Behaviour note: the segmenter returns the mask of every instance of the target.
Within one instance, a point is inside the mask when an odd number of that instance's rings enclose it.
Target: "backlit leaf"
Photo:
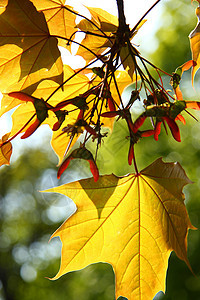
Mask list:
[[[130,300],[142,299],[149,300],[160,290],[165,291],[165,279],[170,252],[174,250],[179,258],[185,261],[189,267],[187,256],[187,236],[189,227],[194,229],[189,219],[184,202],[183,188],[186,184],[191,183],[181,166],[177,163],[164,163],[162,159],[158,159],[138,174],[134,174],[121,178],[112,175],[101,176],[95,184],[93,178],[82,180],[51,189],[44,192],[54,192],[63,194],[73,199],[77,207],[77,211],[54,233],[52,237],[59,236],[62,242],[62,253],[60,270],[53,279],[57,279],[65,273],[81,269],[92,263],[105,262],[112,265],[116,276],[116,299],[120,296],[126,297]]]
[[[0,14],[4,12],[8,3],[8,0],[1,0],[0,7]]]
[[[131,78],[133,78],[133,74],[135,70],[135,61],[133,61],[133,59],[130,53],[130,51],[128,45],[126,45],[122,47],[120,52],[120,56],[122,63],[122,64],[124,68],[128,73]]]
[[[51,35],[59,36],[63,38],[58,40],[58,44],[65,47],[68,41],[63,39],[67,38],[69,39],[74,32],[78,29],[75,29],[76,24],[75,22],[76,18],[76,14],[72,13],[73,9],[73,8],[67,5],[65,5],[66,0],[31,0],[39,12],[43,12],[48,25],[49,31]]]
[[[196,73],[200,66],[200,7],[197,7],[196,10],[196,14],[198,19],[197,24],[194,30],[190,33],[189,37],[190,39],[190,43],[192,54],[192,58],[196,63],[197,64],[193,67],[192,74],[192,82],[193,84],[194,77]]]
[[[10,164],[10,159],[12,152],[12,144],[9,142],[3,145],[2,146],[2,142],[4,142],[8,140],[10,134],[9,133],[5,135],[4,135],[0,141],[0,166],[5,165],[5,164],[8,165]]]
[[[55,37],[51,37],[43,13],[39,13],[30,1],[26,0],[9,0],[5,11],[0,16],[0,77],[1,75],[0,88],[1,92],[9,92],[15,90],[21,90],[26,88],[30,85],[37,85],[41,80],[49,78],[61,84],[63,75],[62,74],[63,68],[59,50],[57,44],[57,40]]]
[[[117,30],[118,21],[117,17],[112,15],[105,11],[104,10],[95,8],[87,7],[91,14],[92,18],[92,20],[96,26],[92,25],[89,21],[85,20],[83,20],[76,26],[80,29],[85,31],[85,32],[89,31],[95,34],[96,33],[101,36],[95,36],[88,33],[83,40],[80,47],[78,49],[77,55],[81,55],[86,61],[87,63],[93,59],[98,55],[102,54],[105,50],[107,48],[112,46],[112,41],[105,37],[110,37],[111,39],[111,34]],[[102,30],[98,30],[97,26]],[[105,34],[102,33],[105,32]],[[95,53],[96,55],[93,54]]]

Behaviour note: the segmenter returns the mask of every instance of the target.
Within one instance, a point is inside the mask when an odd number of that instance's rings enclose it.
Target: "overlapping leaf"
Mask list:
[[[50,78],[61,84],[63,75],[62,74],[63,69],[62,62],[58,48],[56,38],[50,36],[49,30],[45,19],[43,13],[39,13],[29,0],[9,0],[5,11],[0,16],[0,77],[1,75],[0,88],[1,92],[9,92],[15,90],[21,90],[26,88],[31,85],[35,88],[40,81],[44,79]]]
[[[49,99],[48,103],[54,106],[64,100],[75,97],[82,93],[86,91],[90,85],[88,77],[78,74],[74,77],[75,73],[69,66],[64,66],[64,80],[71,78],[65,85],[64,92],[61,88]],[[13,122],[13,126],[11,132],[11,136],[15,135],[35,114],[35,109],[32,103],[24,103],[23,101],[10,97],[5,98],[10,98],[10,102],[15,106],[21,104],[12,115]],[[41,98],[47,99],[60,85],[55,82],[50,80],[46,80],[41,82],[36,90],[32,96],[40,99]],[[56,138],[62,133],[62,130],[57,130],[59,131],[54,132],[52,139],[52,145],[56,153],[59,155],[60,151],[63,154],[62,143],[64,143],[66,148],[67,143],[66,139],[66,135],[61,135],[60,138]],[[55,115],[51,112],[49,112],[49,116],[44,123],[49,125],[51,129],[56,121]],[[74,114],[70,113],[67,117],[67,124],[63,124],[63,127],[70,123],[75,121],[75,116],[78,112],[77,110]],[[2,113],[5,109],[9,110],[7,106],[8,102],[3,100]],[[66,109],[73,110],[75,106],[71,106]],[[28,125],[34,122],[33,118]],[[27,125],[22,131],[23,132],[27,129]],[[53,142],[55,138],[55,143]]]
[[[62,37],[58,39],[59,46],[60,45],[65,47],[68,41],[64,38],[69,39],[73,33],[77,31],[78,30],[74,27],[76,26],[75,19],[76,21],[76,15],[71,7],[67,5],[65,5],[66,0],[32,0],[33,3],[39,12],[43,12],[48,25],[49,31],[51,35],[54,35],[60,37]]]
[[[105,262],[112,264],[116,278],[116,299],[120,296],[124,296],[131,300],[143,299],[147,300],[152,298],[159,290],[165,291],[165,277],[170,253],[173,249],[178,257],[182,259],[189,265],[187,257],[187,237],[188,229],[193,227],[189,219],[184,203],[183,187],[190,182],[181,166],[177,163],[165,163],[160,158],[136,175],[131,175],[121,178],[112,175],[100,177],[96,184],[92,178],[60,186],[46,191],[61,193],[73,199],[77,206],[77,210],[51,237],[59,236],[63,244],[60,270],[54,280],[66,273],[83,268],[92,263]]]
[[[117,31],[118,19],[114,16],[103,10],[99,8],[95,8],[87,7],[91,14],[93,25],[87,20],[83,20],[76,26],[81,30],[86,32],[86,35],[81,44],[78,50],[77,54],[80,55],[88,62],[104,52],[106,48],[111,47],[112,45],[112,39],[111,34]],[[99,34],[96,37],[95,34]]]

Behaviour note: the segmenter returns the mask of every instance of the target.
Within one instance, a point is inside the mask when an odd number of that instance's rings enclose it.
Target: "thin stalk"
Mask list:
[[[118,18],[119,26],[118,24],[119,30],[120,31],[122,31],[123,32],[126,27],[126,21],[124,11],[124,4],[123,0],[116,0],[117,4],[118,12]]]
[[[140,23],[152,9],[162,0],[157,0],[146,12],[140,19],[133,28],[130,32],[130,36],[131,38],[133,34],[136,29]]]
[[[51,35],[51,37],[54,37],[58,39],[62,39],[66,41],[71,42],[85,49],[92,54],[97,58],[101,60],[97,54],[87,47],[78,42],[75,41],[61,36]]]
[[[64,6],[64,10],[65,9],[78,16],[83,18],[89,22],[101,32],[106,38],[110,39],[110,37],[106,35],[104,31],[96,24],[91,20],[83,15],[68,8],[69,7]]]
[[[139,175],[138,168],[137,167],[135,155],[135,151],[134,150],[135,150],[133,145],[133,160],[133,161],[136,174],[136,176]]]
[[[86,69],[87,68],[91,65],[96,62],[100,59],[101,61],[101,58],[107,55],[111,50],[108,51],[102,55],[97,58],[99,59],[96,59],[85,66],[77,71],[72,75],[68,78],[54,90],[46,100],[45,102],[49,102],[47,101],[61,88],[70,80],[74,77],[79,73]]]
[[[18,136],[16,135],[19,135],[24,129],[32,120],[36,115],[36,113],[25,123],[27,124],[23,125],[23,127],[14,135],[6,141],[1,144],[0,147],[0,148],[4,145],[10,142],[16,137]]]

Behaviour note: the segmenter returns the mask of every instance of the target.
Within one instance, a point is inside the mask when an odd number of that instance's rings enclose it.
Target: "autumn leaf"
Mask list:
[[[96,24],[102,31],[110,33],[110,32],[114,32],[117,30],[118,24],[118,20],[117,16],[115,16],[100,8],[91,7],[87,7],[92,17],[92,18]],[[88,20],[84,19],[78,24],[78,28],[79,28],[86,31],[91,24],[90,23]],[[97,27],[93,26],[91,27],[89,27],[93,32],[95,31],[99,31]],[[85,24],[85,29],[84,27]]]
[[[8,3],[8,0],[1,0],[0,7],[0,14],[4,12]]]
[[[120,56],[122,64],[124,68],[128,73],[131,78],[133,79],[133,75],[135,70],[136,62],[135,56],[137,56],[139,52],[129,43],[125,43],[121,49],[120,52]],[[132,38],[136,35],[138,31],[146,21],[147,20],[142,20],[136,28],[136,29],[133,34]],[[128,35],[128,32],[127,33]]]
[[[135,70],[135,57],[134,60],[132,55],[131,57],[130,50],[127,44],[126,45],[122,47],[120,52],[120,56],[122,63],[122,64],[124,68],[128,73],[131,78],[133,79],[133,75]],[[133,51],[133,48],[132,49]]]
[[[194,30],[190,33],[189,37],[190,39],[190,43],[192,55],[192,59],[197,63],[195,64],[197,65],[193,66],[192,75],[192,83],[193,83],[195,75],[200,66],[200,21],[200,7],[198,7],[196,8],[196,12],[197,20],[198,18],[197,24]]]
[[[92,17],[92,22],[96,25],[90,24],[92,23],[85,19],[80,22],[77,26],[79,29],[86,32],[86,35],[82,42],[80,47],[78,48],[77,55],[81,55],[85,59],[87,63],[94,59],[97,56],[103,53],[105,49],[112,46],[112,36],[111,38],[112,33],[116,32],[118,23],[118,18],[99,8],[95,8],[87,7]],[[89,32],[93,33],[94,35],[90,34]],[[95,37],[95,33],[97,34]]]
[[[4,135],[0,141],[0,145],[1,145],[3,144],[1,143],[5,143],[3,146],[0,147],[0,166],[5,165],[5,164],[8,165],[10,164],[10,159],[12,152],[12,146],[10,142],[8,142],[6,143],[5,142],[7,141],[10,135],[10,133],[8,133]]]
[[[49,29],[50,34],[57,36],[62,38],[58,39],[58,44],[61,46],[66,47],[67,42],[68,41],[64,39],[69,39],[73,33],[74,33],[78,30],[75,28],[76,24],[75,22],[76,18],[76,14],[73,10],[73,8],[67,5],[65,5],[66,0],[31,0],[39,12],[43,12],[44,15]]]
[[[133,174],[120,178],[113,175],[101,176],[95,184],[93,178],[78,181],[47,190],[44,192],[54,192],[63,194],[73,199],[78,209],[51,237],[59,236],[63,244],[60,270],[53,279],[57,279],[65,273],[81,269],[92,263],[105,262],[112,265],[116,276],[116,299],[120,296],[126,297],[130,300],[143,299],[151,299],[160,290],[165,291],[165,280],[170,252],[174,250],[179,258],[185,261],[190,268],[187,256],[187,239],[188,229],[194,229],[189,219],[184,202],[183,188],[186,184],[191,183],[181,166],[177,163],[164,163],[160,158],[138,174]]]
[[[5,93],[15,90],[21,90],[26,88],[30,85],[35,85],[35,89],[40,80],[51,78],[61,85],[63,78],[63,68],[57,40],[55,37],[51,37],[43,13],[39,13],[30,1],[26,0],[9,0],[5,11],[0,16],[0,76],[1,74],[0,88],[1,92]]]

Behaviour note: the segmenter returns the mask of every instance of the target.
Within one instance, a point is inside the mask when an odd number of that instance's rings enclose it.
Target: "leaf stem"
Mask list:
[[[75,72],[74,70],[74,74],[69,77],[61,84],[52,92],[46,100],[45,102],[48,102],[51,97],[61,88],[70,80],[74,77],[79,73],[86,69],[88,67],[102,58],[107,55],[110,51],[110,48],[109,51],[108,51],[102,55],[101,55],[93,61],[88,64],[82,68]]]
[[[124,4],[123,0],[116,0],[117,4],[118,12],[119,31],[125,32],[124,31],[124,30],[126,27],[126,21],[124,13]]]
[[[96,24],[91,20],[83,15],[73,10],[72,10],[68,7],[64,6],[65,9],[74,14],[80,17],[81,17],[89,22],[101,32],[105,37],[109,39],[109,35],[108,37],[103,30]]]
[[[0,148],[4,145],[10,142],[21,133],[24,129],[33,119],[36,115],[36,114],[35,112],[32,116],[19,131],[7,140],[1,144]]]
[[[135,150],[133,145],[133,161],[136,174],[137,175],[139,175],[138,168],[137,167],[135,155]]]

